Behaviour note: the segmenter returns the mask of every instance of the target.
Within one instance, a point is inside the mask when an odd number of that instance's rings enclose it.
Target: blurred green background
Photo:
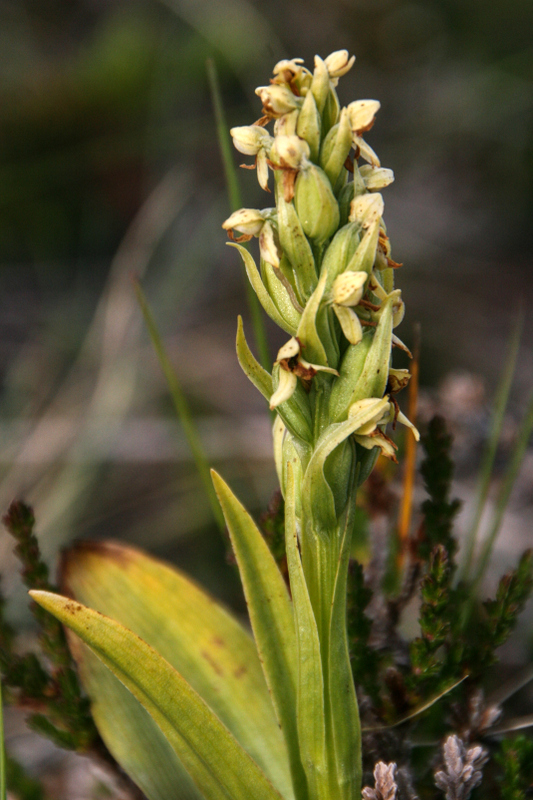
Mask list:
[[[66,543],[80,536],[124,538],[175,560],[231,603],[239,597],[234,571],[224,563],[224,552],[136,305],[129,275],[139,275],[194,411],[209,457],[253,510],[264,509],[276,482],[270,453],[269,420],[262,400],[240,373],[233,351],[236,313],[246,311],[241,268],[219,225],[229,213],[205,70],[206,57],[216,60],[229,124],[248,124],[261,114],[254,87],[268,82],[273,65],[282,57],[304,57],[311,68],[313,56],[345,47],[358,56],[354,69],[340,82],[341,101],[378,97],[383,105],[369,140],[397,181],[386,193],[386,218],[407,306],[401,337],[411,342],[413,321],[422,322],[422,376],[427,405],[458,416],[463,438],[466,479],[474,473],[488,418],[487,404],[504,361],[507,336],[520,299],[526,308],[526,332],[514,403],[518,409],[533,380],[530,245],[533,175],[533,4],[528,0],[331,0],[268,0],[1,0],[0,5],[0,471],[0,507],[21,494],[35,505],[44,550],[49,560]],[[251,173],[241,172],[245,205],[268,206]],[[450,370],[466,370],[467,384],[448,392],[437,389]],[[1,539],[8,591],[13,588],[10,543]],[[527,483],[521,503],[531,512],[533,492]],[[281,336],[268,324],[272,355]]]

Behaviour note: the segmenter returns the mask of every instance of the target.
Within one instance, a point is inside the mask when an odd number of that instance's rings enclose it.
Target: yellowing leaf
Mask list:
[[[185,679],[206,702],[286,797],[291,797],[291,783],[285,745],[279,729],[254,643],[248,632],[215,600],[179,571],[133,548],[113,543],[80,543],[63,558],[62,589],[79,601],[115,619],[138,635],[161,654]],[[86,647],[79,645],[73,648],[84,685],[93,702],[95,721],[105,742],[120,763],[131,772],[139,754],[133,752],[134,729],[144,741],[146,735],[136,710],[130,710],[133,700]],[[129,729],[130,744],[124,745],[120,726],[115,721],[115,703],[120,703],[124,713],[133,716]],[[165,770],[160,778],[151,782],[166,784]],[[157,731],[153,722],[148,721],[152,729]],[[155,794],[157,798],[174,796]]]
[[[206,800],[280,800],[280,796],[256,764],[200,697],[174,668],[158,653],[135,634],[117,622],[68,598],[42,591],[31,591],[32,598],[80,637],[148,711],[170,743]]]

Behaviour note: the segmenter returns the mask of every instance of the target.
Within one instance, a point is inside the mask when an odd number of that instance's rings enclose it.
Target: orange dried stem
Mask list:
[[[397,562],[398,572],[403,568],[411,524],[413,494],[415,478],[416,454],[417,443],[414,436],[407,434],[402,494],[398,520],[398,539],[399,545],[398,549]],[[418,324],[415,328],[414,347],[414,355],[411,367],[411,378],[408,391],[408,418],[416,425],[418,398],[419,370],[420,342],[420,329]]]

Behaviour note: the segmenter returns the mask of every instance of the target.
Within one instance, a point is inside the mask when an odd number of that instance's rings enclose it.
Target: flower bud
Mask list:
[[[366,131],[370,129],[373,124],[375,116],[380,107],[379,101],[373,100],[361,100],[350,103],[347,107],[352,130],[355,135],[359,136]]]
[[[324,61],[328,71],[330,79],[335,80],[344,75],[351,69],[355,61],[355,55],[350,58],[347,50],[339,50],[330,54]]]
[[[306,235],[318,243],[324,242],[333,235],[339,225],[339,207],[333,194],[329,180],[323,171],[313,163],[309,168],[301,171],[298,175],[295,186],[295,205],[303,229]]]
[[[350,221],[359,223],[363,229],[368,229],[371,225],[382,217],[384,208],[384,202],[380,193],[374,194],[366,194],[354,198],[351,206]]]
[[[234,212],[222,225],[224,230],[236,230],[248,236],[258,236],[265,222],[265,217],[263,213],[255,209],[248,209],[244,208]]]
[[[325,106],[330,88],[330,81],[328,69],[325,63],[319,56],[315,56],[315,67],[311,84],[310,89],[314,97],[318,111],[321,114]]]
[[[320,157],[320,164],[329,179],[332,186],[334,187],[340,175],[352,146],[352,134],[347,109],[343,109],[341,113],[339,122],[331,128],[325,138],[321,148]]]
[[[265,112],[269,117],[277,118],[293,111],[299,106],[296,96],[285,86],[273,85],[269,86],[259,87],[254,91],[260,98]]]
[[[233,144],[238,151],[246,155],[255,156],[261,148],[269,149],[273,141],[268,131],[256,125],[248,126],[234,127],[229,131],[233,139]]]
[[[299,169],[307,164],[310,154],[309,146],[306,141],[295,135],[288,136],[279,135],[274,138],[274,143],[271,150],[271,160],[277,165],[294,169]]]
[[[308,92],[304,100],[302,107],[298,116],[296,132],[302,138],[306,140],[310,148],[310,156],[313,161],[317,160],[319,152],[321,133],[321,119],[317,109],[315,100],[312,92]]]
[[[380,190],[391,184],[394,180],[394,174],[391,169],[381,168],[376,168],[370,165],[362,165],[359,169],[360,173],[369,192]]]
[[[339,305],[349,307],[357,305],[360,301],[364,293],[365,284],[368,277],[367,273],[362,271],[355,272],[347,271],[339,275],[335,280],[333,284],[332,291],[333,302]]]

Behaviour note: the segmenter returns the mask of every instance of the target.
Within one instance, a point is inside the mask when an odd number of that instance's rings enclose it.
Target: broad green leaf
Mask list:
[[[251,517],[219,475],[212,470],[213,481],[227,524],[239,569],[257,646],[280,726],[285,735],[291,766],[295,794],[298,799],[305,797],[305,781],[300,760],[296,716],[296,699],[297,667],[293,612],[286,585],[275,561],[263,537]]]
[[[324,687],[319,636],[315,619],[304,576],[298,546],[295,511],[294,479],[290,462],[287,466],[286,510],[286,548],[288,568],[293,599],[294,617],[298,649],[298,675],[297,698],[298,730],[302,759],[308,782],[310,800],[329,800],[328,769],[326,746],[326,727],[324,701]]]
[[[183,766],[169,742],[150,715],[128,690],[84,643],[69,631],[68,636],[70,648],[78,664],[81,681],[91,699],[91,712],[99,732],[106,746],[117,762],[150,800],[199,800],[202,796]]]
[[[159,654],[135,634],[117,622],[68,598],[47,592],[34,590],[29,593],[35,601],[52,614],[81,638],[132,693],[147,710],[165,735],[206,800],[279,800],[280,796],[254,761],[243,749],[207,705],[178,672]]]
[[[138,635],[166,659],[205,701],[285,796],[291,797],[291,782],[285,745],[279,729],[254,643],[247,631],[215,600],[179,571],[133,548],[113,543],[80,543],[64,557],[62,575],[62,589],[77,600],[113,618]],[[129,726],[130,745],[126,749],[120,738],[120,726],[116,723],[112,693],[115,689],[123,706],[138,705],[86,648],[73,648],[86,689],[93,702],[95,719],[105,741],[120,763],[119,753],[131,762],[134,734],[146,722],[153,733],[157,729],[144,712],[125,708],[123,713],[131,714],[139,724]],[[101,696],[100,681],[105,681],[107,698]],[[160,780],[152,777],[152,783],[167,783],[164,773]],[[180,771],[175,765],[174,755],[171,769]],[[139,735],[145,739],[147,735],[143,730]]]
[[[236,243],[229,242],[228,245],[237,249],[242,259],[250,282],[259,300],[265,311],[276,324],[292,336],[296,334],[296,328],[289,324],[281,315],[265,287],[262,280],[254,260],[250,253],[243,247]]]

